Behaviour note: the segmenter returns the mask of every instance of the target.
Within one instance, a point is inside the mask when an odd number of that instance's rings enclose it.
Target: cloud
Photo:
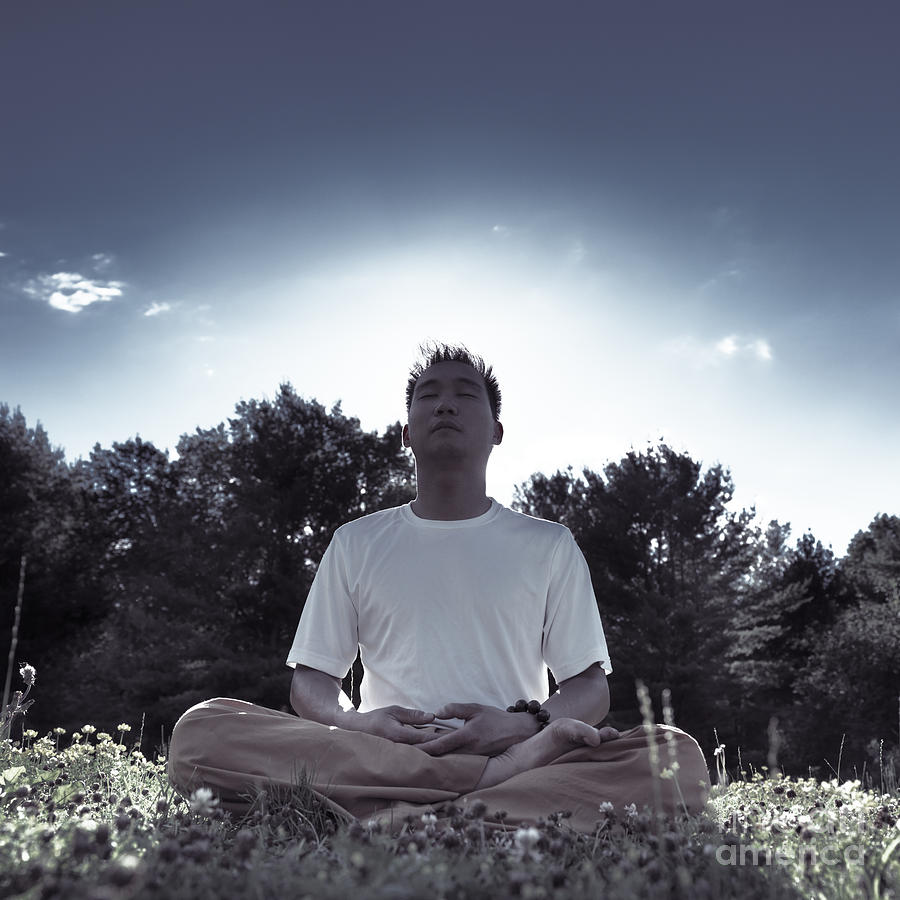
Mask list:
[[[123,282],[85,278],[79,273],[60,272],[56,273],[40,275],[26,284],[24,290],[28,295],[49,303],[54,308],[76,314],[89,305],[99,302],[108,302],[122,295]]]
[[[725,287],[729,284],[743,280],[745,274],[744,270],[739,263],[735,261],[731,261],[712,276],[700,284],[698,289],[700,293],[706,293],[721,288]]]
[[[510,227],[500,224],[495,224],[491,230],[493,234],[502,237],[507,237],[510,233]]]
[[[740,357],[754,357],[762,361],[769,362],[773,357],[771,348],[768,342],[761,338],[745,339],[735,335],[728,335],[715,343],[715,349],[716,353],[727,358]]]
[[[8,254],[4,252],[0,251],[0,258],[6,257]]]
[[[142,314],[146,317],[152,317],[168,311],[171,309],[171,304],[164,302],[161,303],[155,302]]]
[[[113,260],[112,255],[104,253],[95,253],[91,258],[93,268],[95,272],[100,272],[105,270],[112,264]]]
[[[716,342],[715,347],[716,352],[726,356],[732,356],[739,351],[738,344],[733,336],[728,336]]]
[[[755,339],[748,347],[760,360],[769,361],[773,358],[771,348],[767,341],[763,339]]]
[[[763,338],[747,338],[732,334],[713,341],[704,342],[690,336],[683,336],[666,343],[666,350],[673,355],[687,359],[698,368],[720,365],[728,361],[744,358],[753,358],[761,362],[768,363],[773,360],[773,351],[768,341]]]

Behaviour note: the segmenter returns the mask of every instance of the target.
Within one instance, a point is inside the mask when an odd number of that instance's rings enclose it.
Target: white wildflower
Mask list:
[[[193,792],[190,798],[190,806],[193,813],[204,816],[208,816],[213,812],[219,801],[215,798],[211,789],[204,787],[200,787]]]
[[[34,667],[29,664],[25,663],[20,667],[20,675],[23,679],[26,685],[29,686],[33,685],[36,679],[36,671]]]
[[[514,838],[516,845],[522,850],[531,850],[540,838],[540,832],[534,827],[527,828],[520,828],[516,831]]]

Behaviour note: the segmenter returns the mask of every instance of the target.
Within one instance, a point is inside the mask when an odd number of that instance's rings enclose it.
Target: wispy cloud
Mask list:
[[[738,351],[738,344],[733,336],[727,336],[715,343],[715,351],[720,354],[727,357],[735,355]]]
[[[741,264],[736,261],[731,261],[709,278],[700,284],[698,289],[701,294],[716,290],[722,288],[740,281],[744,278],[745,271]]]
[[[51,307],[70,313],[77,313],[86,307],[98,302],[108,302],[122,295],[125,284],[119,281],[105,281],[94,278],[86,278],[79,273],[59,272],[52,274],[42,274],[28,282],[23,289],[28,295],[48,303]]]
[[[166,302],[158,303],[160,302],[155,302],[142,314],[146,317],[151,317],[156,316],[171,310],[171,305]]]
[[[97,253],[92,255],[91,260],[93,268],[95,272],[102,272],[109,268],[113,261],[113,258],[111,254],[103,253]]]
[[[500,224],[495,224],[491,230],[494,235],[501,237],[505,237],[509,236],[510,232],[510,228],[508,226]]]
[[[768,342],[763,339],[757,339],[752,341],[748,348],[758,359],[765,361],[770,361],[773,357],[771,348]]]
[[[8,254],[2,251],[0,251],[0,258],[6,257]]]
[[[747,338],[739,335],[731,334],[712,341],[701,341],[691,336],[683,336],[670,341],[666,345],[666,350],[671,354],[688,360],[698,368],[719,365],[732,360],[752,358],[764,363],[770,363],[774,358],[771,346],[766,339],[758,337]]]

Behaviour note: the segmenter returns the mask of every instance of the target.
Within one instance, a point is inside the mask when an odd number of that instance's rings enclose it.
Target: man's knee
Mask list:
[[[657,725],[657,738],[659,749],[659,766],[662,777],[677,783],[680,793],[691,812],[697,812],[705,805],[709,792],[709,775],[704,756],[698,743],[690,734],[676,727],[664,725]]]
[[[189,792],[200,783],[197,773],[203,766],[214,747],[215,741],[210,738],[208,726],[203,723],[208,718],[212,710],[231,704],[242,703],[228,698],[213,698],[198,703],[186,710],[175,724],[168,746],[167,770],[170,783],[182,792]]]

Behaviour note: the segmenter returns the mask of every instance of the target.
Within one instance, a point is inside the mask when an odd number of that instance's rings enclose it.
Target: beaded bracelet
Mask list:
[[[540,724],[538,731],[542,730],[546,726],[550,719],[550,712],[542,707],[539,701],[535,700],[527,701],[523,699],[518,699],[515,704],[507,707],[507,712],[527,712],[535,716]]]

